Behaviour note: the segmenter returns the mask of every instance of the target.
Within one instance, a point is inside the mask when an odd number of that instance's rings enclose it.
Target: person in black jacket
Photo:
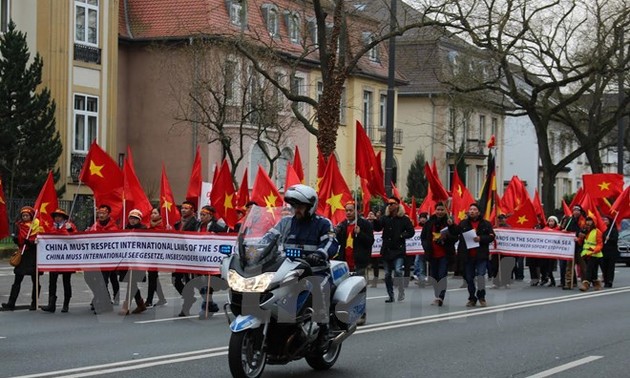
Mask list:
[[[619,234],[616,226],[613,222],[611,216],[603,216],[602,218],[607,227],[606,231],[603,235],[604,239],[603,253],[603,257],[601,261],[601,267],[603,275],[604,287],[608,288],[612,288],[613,286],[615,263],[619,255],[617,243]]]
[[[468,217],[456,225],[449,218],[449,232],[460,237],[459,252],[464,254],[465,262],[465,277],[467,284],[469,295],[466,307],[474,307],[478,300],[481,307],[485,307],[487,304],[485,294],[485,276],[487,272],[489,253],[489,245],[495,240],[495,235],[491,223],[481,217],[480,209],[478,203],[474,203],[469,206],[468,213]],[[472,243],[478,243],[478,246],[467,246],[463,234],[471,230],[475,230],[475,235],[472,239]],[[475,278],[478,282],[475,286]]]
[[[388,199],[386,211],[384,216],[378,219],[374,219],[374,231],[383,231],[382,237],[383,241],[380,253],[382,258],[385,269],[385,281],[388,297],[385,303],[390,303],[394,302],[394,297],[392,271],[396,279],[396,284],[398,287],[398,300],[403,301],[405,297],[404,293],[403,270],[403,266],[406,256],[406,240],[414,236],[415,232],[412,222],[406,215],[403,208],[400,205],[400,199],[394,196]]]
[[[361,276],[365,277],[367,267],[370,262],[372,248],[374,241],[373,228],[371,223],[362,217],[356,217],[355,203],[352,200],[345,205],[346,219],[337,225],[336,230],[336,236],[340,246],[339,253],[336,259],[342,260],[347,262],[350,270]]]
[[[196,206],[192,201],[184,201],[180,207],[181,219],[174,224],[174,229],[180,231],[198,232],[199,222],[195,216]],[[186,273],[176,272],[172,274],[172,281],[173,285],[179,294],[182,295],[186,285],[191,279],[190,274]],[[187,316],[190,314],[186,313],[180,312],[179,316]]]
[[[424,252],[424,257],[429,263],[429,281],[432,285],[434,289],[435,298],[432,305],[442,306],[445,298],[445,294],[447,286],[448,262],[448,258],[454,256],[454,243],[457,238],[450,233],[448,229],[448,218],[446,208],[442,202],[438,202],[435,206],[435,213],[429,217],[428,221],[423,226],[421,234],[421,240]]]

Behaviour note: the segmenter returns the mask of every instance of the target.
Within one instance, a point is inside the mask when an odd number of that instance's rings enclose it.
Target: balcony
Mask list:
[[[74,43],[74,60],[87,62],[90,63],[101,64],[101,49],[99,48]]]
[[[377,143],[384,144],[386,143],[386,130],[383,128],[368,127],[366,130],[367,135],[373,143]],[[398,146],[398,147],[402,146],[403,138],[403,130],[399,128],[394,128],[394,146]]]

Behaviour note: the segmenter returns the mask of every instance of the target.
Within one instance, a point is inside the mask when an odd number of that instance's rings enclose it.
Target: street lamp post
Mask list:
[[[394,122],[395,88],[395,65],[396,39],[393,35],[389,40],[388,80],[386,120],[385,161],[385,185],[386,193],[389,197],[392,193],[392,185],[393,179],[392,175],[393,167]],[[390,31],[393,33],[396,29],[396,12],[397,0],[391,0],[390,15]]]

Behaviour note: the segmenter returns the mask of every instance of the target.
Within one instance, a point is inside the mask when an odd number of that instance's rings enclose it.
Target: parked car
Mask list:
[[[623,219],[621,223],[621,228],[619,232],[618,245],[619,256],[616,263],[624,263],[630,267],[630,219]]]

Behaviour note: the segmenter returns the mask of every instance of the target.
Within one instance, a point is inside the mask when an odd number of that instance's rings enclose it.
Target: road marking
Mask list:
[[[194,318],[198,318],[198,315],[191,315],[189,316],[185,316],[181,317],[177,316],[177,317],[158,319],[152,320],[139,321],[135,321],[134,323],[139,324],[156,323],[159,322],[163,322],[180,320],[184,320]]]
[[[598,292],[582,293],[566,296],[519,302],[486,308],[478,308],[446,314],[434,315],[362,326],[354,334],[359,334],[382,331],[404,327],[413,326],[488,314],[516,309],[548,305],[572,301],[630,292],[630,287],[624,287]],[[127,361],[63,370],[20,376],[13,378],[29,378],[55,376],[66,377],[83,377],[121,372],[200,359],[227,355],[229,347],[225,346],[204,350],[157,356]]]
[[[544,378],[561,372],[567,370],[574,368],[581,365],[586,364],[599,359],[603,358],[603,356],[589,356],[578,360],[564,364],[554,368],[546,370],[537,374],[527,377],[528,378]]]
[[[143,367],[149,367],[154,360],[158,365],[162,365],[171,361],[189,358],[190,359],[195,359],[212,357],[227,354],[228,347],[219,347],[196,351],[171,354],[124,361],[105,364],[88,366],[77,368],[68,369],[13,377],[16,378],[29,378],[53,376],[64,374],[80,373],[85,371],[97,369],[121,369],[122,366],[129,365],[133,365],[123,369],[127,370],[131,370]],[[92,372],[86,373],[91,375],[102,374],[108,372],[107,370],[101,370],[97,373]],[[88,375],[67,375],[72,377],[86,376]],[[163,361],[156,361],[158,360],[165,360]]]

